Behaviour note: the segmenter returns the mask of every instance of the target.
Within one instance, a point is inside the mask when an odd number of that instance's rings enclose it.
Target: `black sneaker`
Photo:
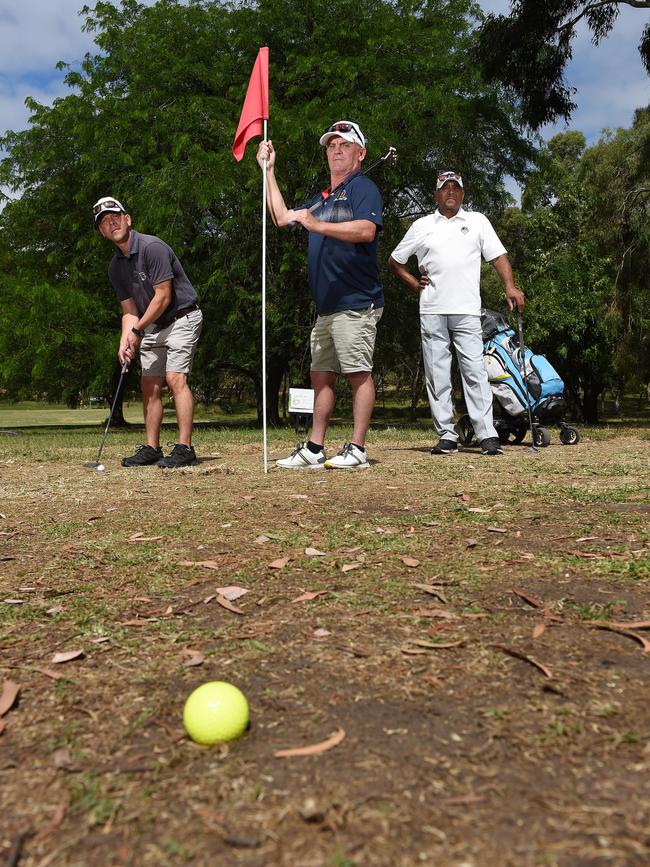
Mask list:
[[[482,455],[492,456],[503,455],[503,451],[500,446],[500,441],[497,436],[496,438],[489,438],[482,440],[480,444]]]
[[[458,451],[457,442],[452,440],[442,438],[431,450],[431,454],[440,455],[447,455],[456,454]]]
[[[132,456],[124,458],[121,463],[123,467],[134,467],[152,465],[157,463],[163,456],[162,447],[154,448],[148,445],[143,444],[136,447],[136,451]]]
[[[156,465],[162,468],[176,468],[195,465],[197,462],[195,451],[193,447],[182,444],[176,444],[169,455],[158,460]]]

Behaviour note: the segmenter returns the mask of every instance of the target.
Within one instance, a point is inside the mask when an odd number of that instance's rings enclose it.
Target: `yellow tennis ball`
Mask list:
[[[243,734],[249,724],[249,707],[246,697],[238,688],[227,682],[217,681],[203,684],[194,690],[187,699],[184,707],[183,722],[188,735],[198,744],[207,745],[235,740]]]

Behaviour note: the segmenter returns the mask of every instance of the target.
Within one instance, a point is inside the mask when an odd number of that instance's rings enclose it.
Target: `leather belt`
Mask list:
[[[172,316],[165,320],[164,324],[157,326],[157,330],[161,330],[168,327],[175,321],[183,317],[192,312],[200,309],[198,303],[193,304],[177,311]]]

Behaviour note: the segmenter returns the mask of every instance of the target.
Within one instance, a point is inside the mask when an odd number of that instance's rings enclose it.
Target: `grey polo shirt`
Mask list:
[[[154,296],[154,285],[172,280],[172,302],[155,324],[161,329],[171,322],[175,313],[196,303],[197,298],[196,293],[179,260],[169,245],[157,237],[132,231],[129,254],[125,255],[117,248],[108,268],[109,278],[119,302],[132,298],[140,315],[144,313]]]

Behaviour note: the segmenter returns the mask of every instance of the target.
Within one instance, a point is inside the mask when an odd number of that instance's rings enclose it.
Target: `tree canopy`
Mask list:
[[[572,45],[578,23],[585,21],[591,33],[593,42],[597,45],[614,27],[621,5],[650,10],[650,0],[543,0],[510,0],[511,15],[488,15],[480,31],[477,56],[488,80],[502,83],[513,90],[521,100],[524,120],[534,129],[559,119],[568,120],[576,107],[572,97],[576,91],[565,82],[565,70],[572,56]],[[650,23],[645,23],[638,47],[645,67],[650,73]]]
[[[396,145],[400,163],[376,176],[386,205],[382,259],[403,229],[403,213],[432,206],[433,177],[438,167],[461,166],[479,207],[494,209],[508,200],[501,180],[506,173],[522,179],[534,151],[518,130],[516,114],[499,85],[486,85],[472,60],[475,37],[474,5],[468,0],[269,0],[226,3],[162,0],[151,6],[124,0],[119,4],[99,2],[82,10],[85,28],[94,34],[97,51],[86,56],[79,71],[67,70],[68,94],[47,107],[32,100],[29,129],[8,133],[0,142],[7,155],[0,166],[0,184],[17,195],[0,213],[0,259],[9,289],[0,321],[0,385],[16,394],[31,387],[73,400],[85,389],[110,382],[117,337],[118,307],[105,277],[111,250],[93,228],[90,207],[100,195],[114,195],[128,207],[137,229],[159,235],[175,249],[198,291],[205,316],[205,328],[194,370],[198,389],[212,394],[222,368],[236,369],[260,387],[260,176],[251,144],[242,164],[235,163],[230,150],[249,75],[259,46],[270,46],[270,133],[278,152],[278,176],[289,201],[299,203],[322,187],[327,174],[317,136],[335,119],[352,116],[370,139],[368,161]],[[268,237],[268,358],[269,402],[274,415],[281,379],[288,374],[295,380],[306,374],[304,360],[312,315],[306,283],[305,238],[299,233],[270,230]],[[388,278],[389,300],[378,366],[401,362],[405,345],[419,351],[414,303]]]

